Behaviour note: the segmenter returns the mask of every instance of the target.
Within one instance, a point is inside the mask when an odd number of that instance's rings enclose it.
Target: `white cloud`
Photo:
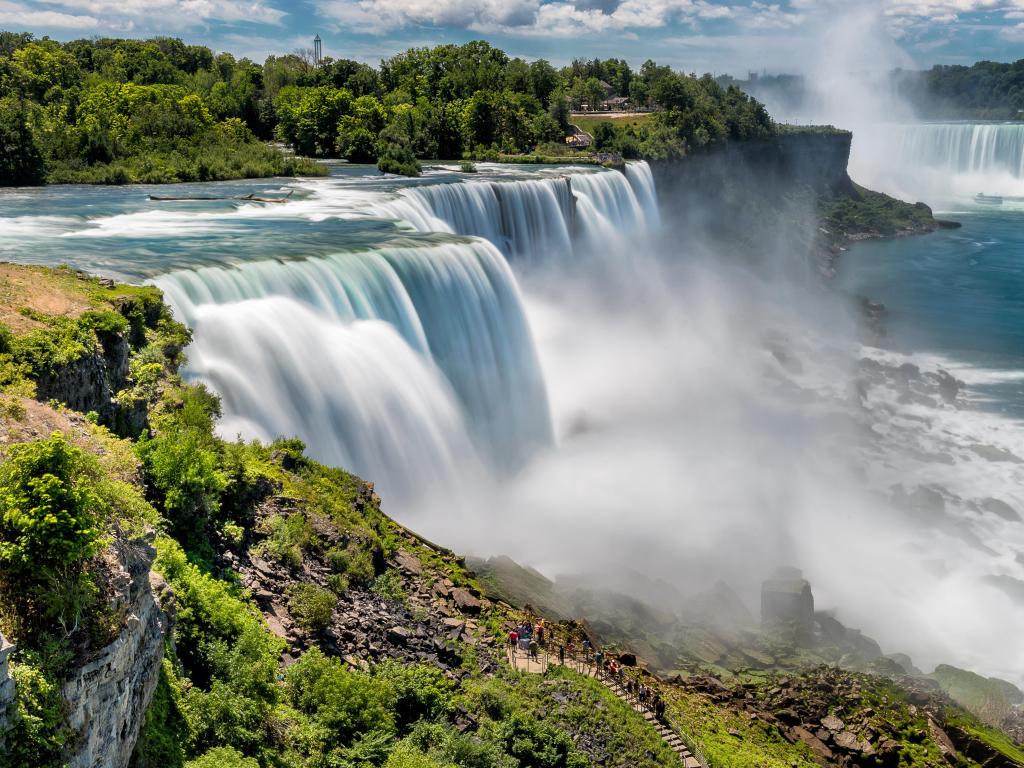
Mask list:
[[[99,26],[99,20],[93,16],[70,14],[61,12],[31,9],[24,4],[0,1],[0,26],[17,29],[28,29],[40,27],[65,29],[70,30],[83,30],[94,29]]]
[[[88,27],[118,32],[145,30],[149,32],[178,31],[202,26],[212,21],[230,24],[245,22],[277,25],[287,13],[261,0],[37,0],[31,3],[3,3],[21,9],[27,18],[21,25],[31,27],[68,27],[71,19],[92,19]],[[88,28],[83,24],[75,28]]]
[[[537,37],[569,37],[579,35],[594,35],[660,28],[680,20],[732,18],[735,14],[733,6],[708,0],[622,0],[618,2],[598,3],[581,0],[555,0],[549,3],[538,0],[321,0],[317,5],[322,15],[347,27],[373,33],[419,25],[452,26],[484,33],[501,33]]]

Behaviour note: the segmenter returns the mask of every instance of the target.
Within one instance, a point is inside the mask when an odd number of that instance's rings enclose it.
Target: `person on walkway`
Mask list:
[[[595,663],[598,675],[604,670],[602,666],[604,657],[602,652],[599,649],[595,654]]]
[[[588,638],[584,638],[582,642],[582,651],[585,659],[589,661],[590,651],[590,642]]]
[[[514,629],[509,633],[508,641],[510,652],[514,655],[516,651],[516,647],[518,643],[519,635],[517,631]]]
[[[565,662],[565,658],[566,648],[564,644],[559,644],[559,664],[564,666]]]
[[[532,660],[537,661],[538,659],[538,655],[539,645],[535,638],[529,642],[529,653]]]

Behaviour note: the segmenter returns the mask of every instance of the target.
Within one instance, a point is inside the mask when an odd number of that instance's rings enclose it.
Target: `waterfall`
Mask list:
[[[914,163],[943,168],[956,173],[1007,173],[1017,178],[1024,178],[1024,124],[968,124],[952,123],[948,124],[927,124],[899,127],[898,132],[900,148],[906,160]]]
[[[851,175],[859,182],[900,196],[944,200],[949,194],[966,196],[984,192],[1015,196],[1024,194],[1024,123],[919,123],[902,125],[872,125],[855,130],[850,166]]]
[[[220,429],[228,438],[239,434],[269,441],[279,436],[300,435],[314,457],[374,479],[393,501],[405,501],[427,488],[451,486],[464,474],[472,473],[478,460],[455,395],[438,369],[416,352],[391,325],[376,320],[341,324],[296,300],[278,296],[225,304],[211,304],[193,307],[190,315],[197,341],[189,348],[190,370],[221,396],[224,414]]]
[[[383,246],[357,246],[354,239],[339,243],[335,252],[302,258],[260,259],[171,271],[154,279],[179,318],[195,330],[186,373],[206,383],[223,398],[223,432],[266,439],[297,434],[321,460],[350,468],[380,483],[386,494],[402,503],[483,469],[507,475],[553,441],[546,387],[510,263],[557,263],[584,255],[618,259],[627,250],[614,247],[658,223],[652,176],[646,164],[630,164],[625,171],[559,169],[512,180],[432,180],[389,191],[363,190],[350,180],[332,183],[293,209],[295,216],[321,220],[374,219],[406,222]],[[272,212],[287,219],[288,207]]]
[[[576,170],[548,178],[507,181],[460,181],[412,187],[402,190],[395,199],[373,205],[372,210],[381,215],[405,221],[421,232],[444,232],[483,238],[497,246],[509,259],[519,263],[543,263],[592,253],[595,249],[608,250],[609,238],[616,243],[658,226],[659,219],[653,181],[649,166],[643,162],[627,164],[626,172]]]
[[[362,321],[381,321],[391,327],[407,349],[441,373],[456,398],[471,433],[482,454],[498,469],[514,469],[539,447],[551,443],[551,429],[544,383],[514,278],[500,253],[485,240],[449,240],[291,261],[261,261],[169,273],[155,279],[179,318],[196,329],[189,373],[210,382],[224,398],[228,417],[262,424],[264,429],[292,435],[300,426],[330,425],[330,420],[297,423],[289,430],[286,421],[272,421],[252,398],[235,399],[230,393],[232,380],[217,372],[229,356],[238,370],[259,370],[272,387],[263,394],[276,404],[307,399],[304,365],[316,368],[317,346],[303,347],[311,358],[297,369],[290,341],[306,333],[305,320],[317,316],[319,342],[330,337],[323,324],[333,327],[336,345],[347,345],[364,337],[343,330]],[[231,323],[240,342],[209,349],[221,339],[216,327],[235,311],[248,320],[258,319],[251,305],[273,296],[305,308],[288,314],[275,303],[275,313],[291,318],[275,338],[289,350],[276,362],[265,339],[266,323]],[[345,367],[335,363],[351,353],[333,349],[319,382],[326,395],[349,384]],[[375,478],[387,469],[382,465],[355,464]],[[327,454],[334,456],[364,456],[360,452],[348,449]],[[368,457],[393,454],[373,447]],[[437,428],[423,423],[420,431],[437,433]],[[358,434],[329,439],[357,440]],[[389,402],[394,406],[400,399],[395,392]],[[308,440],[311,433],[304,430],[298,433]]]

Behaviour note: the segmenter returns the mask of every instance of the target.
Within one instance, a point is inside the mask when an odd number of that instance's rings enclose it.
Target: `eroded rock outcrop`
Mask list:
[[[168,587],[161,577],[150,570],[156,552],[146,541],[115,542],[117,562],[112,569],[117,604],[114,609],[125,618],[117,638],[81,667],[63,684],[63,694],[68,704],[68,726],[79,735],[66,759],[69,768],[123,768],[127,766],[143,722],[145,713],[158,680],[165,639],[169,633],[172,616]]]

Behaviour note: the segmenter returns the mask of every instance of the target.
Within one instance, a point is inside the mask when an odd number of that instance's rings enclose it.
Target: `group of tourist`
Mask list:
[[[650,711],[662,722],[665,718],[665,703],[659,691],[645,684],[635,676],[626,674],[624,666],[618,658],[607,658],[602,650],[594,646],[585,634],[580,641],[580,657],[586,664],[593,663],[600,676],[610,680],[626,694],[627,698],[636,702],[642,709]],[[519,651],[527,652],[530,661],[539,661],[539,653],[546,648],[546,641],[557,642],[558,663],[564,667],[567,657],[571,660],[577,659],[576,644],[571,636],[565,640],[548,637],[543,620],[528,618],[516,625],[508,634],[508,648],[513,660]]]
[[[538,660],[540,651],[545,647],[545,629],[543,620],[539,620],[535,623],[531,620],[525,620],[509,632],[508,638],[510,651],[513,655],[519,650],[527,652],[531,660]]]

